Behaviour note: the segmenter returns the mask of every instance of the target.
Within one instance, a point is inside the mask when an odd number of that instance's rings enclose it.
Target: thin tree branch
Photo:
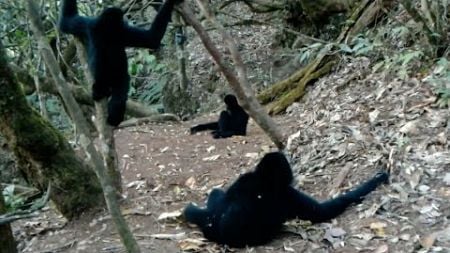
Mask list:
[[[254,93],[249,84],[247,79],[245,67],[239,54],[234,42],[229,34],[224,31],[223,27],[218,24],[200,1],[197,1],[205,16],[211,23],[215,25],[217,29],[220,33],[231,54],[233,60],[236,65],[237,73],[237,77],[234,72],[225,62],[222,56],[201,24],[195,17],[189,6],[185,3],[182,4],[182,16],[198,33],[205,47],[212,57],[225,77],[238,98],[241,105],[266,133],[281,151],[284,147],[284,137],[273,120],[259,103],[256,99]]]

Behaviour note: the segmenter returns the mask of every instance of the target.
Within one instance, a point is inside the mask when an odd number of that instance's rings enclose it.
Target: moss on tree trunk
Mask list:
[[[31,184],[40,189],[46,189],[48,182],[52,184],[51,198],[59,210],[65,217],[69,218],[79,215],[82,210],[96,206],[104,201],[100,185],[95,174],[76,154],[64,137],[35,111],[28,105],[22,90],[14,78],[11,70],[8,66],[6,57],[2,46],[0,43],[0,132],[7,140],[14,152],[27,179]]]

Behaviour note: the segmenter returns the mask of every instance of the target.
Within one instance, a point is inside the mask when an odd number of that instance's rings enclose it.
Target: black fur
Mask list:
[[[381,172],[355,189],[330,200],[320,202],[291,186],[293,177],[290,165],[282,153],[274,152],[265,155],[254,171],[243,174],[225,191],[218,189],[214,189],[209,196],[206,208],[200,208],[193,204],[189,204],[184,211],[184,215],[187,221],[198,225],[207,239],[234,247],[241,247],[264,244],[272,239],[279,231],[283,223],[290,219],[298,218],[315,222],[321,222],[329,220],[343,213],[346,208],[352,204],[361,202],[365,196],[381,184],[387,182],[389,175],[385,172]]]
[[[212,134],[214,138],[226,138],[230,137],[234,135],[246,135],[247,124],[249,117],[243,108],[239,105],[235,95],[227,94],[224,99],[227,109],[221,112],[220,116],[218,121],[204,124],[200,124],[191,128],[190,130],[191,134],[194,134],[201,131],[209,130],[213,130]]]
[[[93,91],[92,93],[93,99],[97,101],[103,98],[111,97],[108,104],[108,114],[107,123],[113,126],[117,126],[124,118],[129,88],[129,79],[127,58],[125,50],[126,47],[139,47],[153,49],[157,49],[160,45],[170,19],[173,8],[175,4],[181,2],[181,0],[167,0],[160,8],[151,26],[148,30],[130,26],[123,20],[123,12],[118,8],[107,8],[97,17],[85,17],[78,15],[77,3],[76,0],[63,0],[61,9],[59,27],[62,32],[72,34],[81,39],[85,46],[87,51],[89,68],[94,78]]]

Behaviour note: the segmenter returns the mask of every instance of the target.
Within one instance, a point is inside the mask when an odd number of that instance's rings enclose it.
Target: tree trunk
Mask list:
[[[28,105],[24,95],[7,64],[7,59],[0,43],[0,132],[7,140],[19,161],[21,169],[30,183],[39,189],[44,190],[48,187],[46,182],[50,181],[53,187],[51,198],[60,212],[67,218],[71,218],[80,214],[82,210],[97,206],[103,202],[102,191],[94,172],[79,158],[64,137]]]
[[[13,235],[11,229],[10,224],[3,224],[5,225],[0,225],[0,253],[16,253],[17,251],[16,246]],[[0,186],[0,215],[6,213],[6,209],[2,192],[3,189]]]

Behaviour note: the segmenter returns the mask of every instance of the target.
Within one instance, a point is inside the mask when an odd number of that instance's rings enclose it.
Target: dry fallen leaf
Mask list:
[[[370,224],[370,229],[373,230],[376,235],[380,237],[385,237],[386,235],[384,229],[386,226],[387,228],[387,224],[383,222],[374,222]]]
[[[335,228],[331,228],[327,230],[326,231],[324,236],[324,240],[325,239],[331,243],[333,245],[339,245],[343,240],[344,235],[346,235],[346,231],[341,228],[337,227]]]
[[[216,149],[217,148],[213,145],[209,147],[206,149],[207,152],[210,153]]]
[[[364,211],[363,214],[360,215],[360,219],[361,218],[365,217],[363,218],[373,217],[378,210],[379,210],[382,205],[383,204],[377,203],[373,203],[372,206]]]
[[[163,185],[161,184],[158,185],[150,191],[155,192],[156,192],[160,190],[160,187],[161,189]]]
[[[136,190],[138,190],[146,186],[146,181],[144,180],[136,180],[138,181],[133,181],[127,184],[126,187],[126,188],[130,188],[135,187]]]
[[[284,251],[289,252],[295,252],[294,248],[286,246],[287,245],[283,245]]]
[[[205,161],[214,161],[218,159],[219,157],[220,159],[220,154],[212,156],[209,157],[206,157],[201,160]]]
[[[260,149],[264,152],[262,153],[266,153],[270,152],[271,148],[270,146],[264,145],[260,147],[262,148]]]
[[[378,118],[378,117],[380,113],[380,111],[376,109],[375,110],[369,113],[369,122],[373,124],[375,123]]]
[[[405,241],[409,241],[411,239],[411,235],[409,234],[402,234],[398,237],[402,240]]]
[[[441,132],[443,133],[438,134],[436,140],[437,138],[437,140],[440,144],[445,145],[447,144],[447,133],[445,132]]]
[[[299,131],[293,134],[288,137],[287,142],[286,149],[289,150],[291,149],[292,143],[295,139],[299,138],[301,134],[301,131]]]
[[[384,244],[380,246],[375,250],[374,249],[373,253],[385,253],[389,251],[389,248],[387,244]]]
[[[446,173],[443,179],[444,183],[448,186],[450,186],[450,173]]]
[[[161,153],[163,153],[167,151],[168,149],[169,151],[169,147],[167,146],[161,149],[160,150]]]
[[[191,176],[192,177],[190,177],[186,180],[185,185],[186,186],[190,189],[194,189],[196,184],[196,180],[195,178]]]
[[[256,159],[258,158],[259,154],[255,152],[250,152],[252,153],[246,153],[245,156],[246,157],[253,159],[257,160]]]
[[[430,249],[433,245],[436,239],[437,235],[437,233],[433,233],[421,238],[420,242],[421,246],[425,249]]]
[[[186,235],[183,231],[182,233],[172,234],[153,234],[149,236],[156,239],[165,239],[165,240],[169,239],[178,240],[183,239]]]
[[[140,215],[147,216],[152,214],[152,212],[143,210],[140,210],[136,208],[128,208],[124,209],[121,209],[123,215]]]
[[[181,216],[182,213],[179,211],[175,211],[171,212],[165,212],[158,216],[157,220],[162,220],[167,219],[176,218],[180,216]]]
[[[432,203],[433,204],[422,206],[419,210],[419,211],[421,214],[425,214],[429,216],[430,217],[436,217],[440,216],[439,208],[436,204]]]
[[[411,189],[415,189],[419,183],[423,173],[421,170],[417,170],[413,172],[412,171],[412,175],[410,175],[409,181],[411,188]]]
[[[419,191],[423,193],[425,193],[429,191],[431,187],[430,187],[427,185],[420,185],[418,188]]]
[[[417,127],[418,123],[418,121],[416,120],[412,121],[410,121],[408,122],[399,129],[399,133],[400,132],[404,134],[415,135],[419,132]]]
[[[200,251],[202,246],[206,244],[205,240],[199,239],[185,238],[187,239],[180,240],[178,244],[181,250],[186,251],[196,251],[194,252]]]
[[[346,233],[346,231],[341,228],[333,228],[329,230],[331,236],[336,237],[340,237],[345,235]]]

